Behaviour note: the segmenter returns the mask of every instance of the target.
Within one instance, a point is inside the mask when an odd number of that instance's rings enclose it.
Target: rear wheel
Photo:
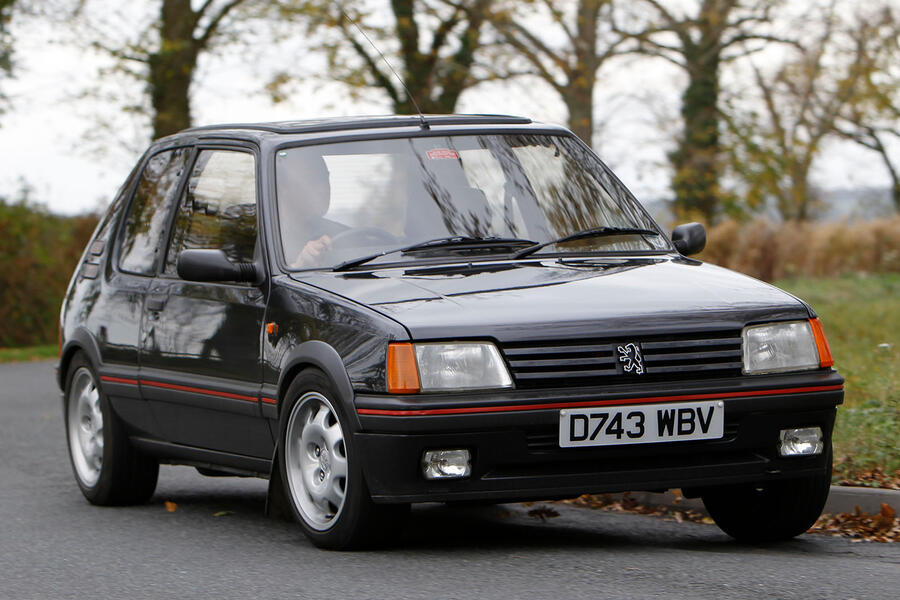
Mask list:
[[[111,409],[108,398],[103,392],[97,376],[83,354],[78,353],[71,361],[66,381],[65,402],[66,429],[69,453],[76,481],[85,497],[95,505],[115,505],[143,503],[152,496],[156,486],[158,474],[158,463],[154,460],[144,456],[131,446],[124,427]]]
[[[398,528],[400,519],[408,510],[408,505],[377,505],[372,501],[356,456],[346,419],[339,408],[333,388],[327,377],[319,371],[309,370],[300,374],[288,389],[283,410],[279,457],[279,464],[286,494],[294,516],[315,546],[332,549],[349,549],[381,542]]]
[[[814,524],[822,512],[829,493],[831,476],[831,454],[829,450],[826,471],[816,477],[767,482],[763,484],[749,484],[712,489],[702,495],[703,502],[712,518],[723,531],[739,541],[753,543],[783,541],[804,533]]]

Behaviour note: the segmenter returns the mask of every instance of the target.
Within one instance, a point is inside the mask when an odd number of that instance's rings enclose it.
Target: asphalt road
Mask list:
[[[418,506],[393,546],[385,550],[355,553],[326,552],[313,548],[293,525],[264,518],[265,481],[204,477],[187,467],[163,467],[156,495],[145,507],[93,508],[83,499],[74,482],[66,454],[60,402],[51,362],[0,365],[0,598],[89,598],[93,599],[172,598],[431,598],[717,598],[900,598],[900,545],[879,544],[808,535],[770,548],[737,545],[713,526],[561,506],[559,516],[543,522],[528,515],[521,505],[455,510],[439,505]],[[165,510],[166,500],[178,504],[175,513]]]

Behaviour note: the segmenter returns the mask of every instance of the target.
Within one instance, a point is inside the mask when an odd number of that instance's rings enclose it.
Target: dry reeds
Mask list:
[[[725,221],[709,229],[707,247],[698,258],[766,281],[797,276],[828,277],[861,272],[875,273],[900,272],[900,215],[871,221],[852,223],[845,222],[825,223],[796,222],[776,223],[765,220],[757,220],[743,224],[733,221]]]

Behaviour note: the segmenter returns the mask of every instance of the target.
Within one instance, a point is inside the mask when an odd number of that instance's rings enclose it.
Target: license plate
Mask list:
[[[693,402],[573,409],[560,410],[559,429],[559,447],[598,446],[717,439],[723,437],[724,425],[724,403],[720,401]]]

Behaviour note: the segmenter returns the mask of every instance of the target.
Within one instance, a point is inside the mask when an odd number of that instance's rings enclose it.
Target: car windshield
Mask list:
[[[474,135],[358,141],[292,148],[279,151],[275,160],[279,227],[285,260],[290,269],[331,267],[368,256],[378,263],[443,258],[459,259],[512,254],[533,244],[545,243],[589,229],[608,228],[602,235],[590,235],[540,248],[539,254],[667,251],[670,247],[664,236],[610,231],[611,229],[660,230],[617,179],[587,149],[571,137],[531,134],[527,135]],[[433,240],[439,241],[413,250],[406,247]]]

